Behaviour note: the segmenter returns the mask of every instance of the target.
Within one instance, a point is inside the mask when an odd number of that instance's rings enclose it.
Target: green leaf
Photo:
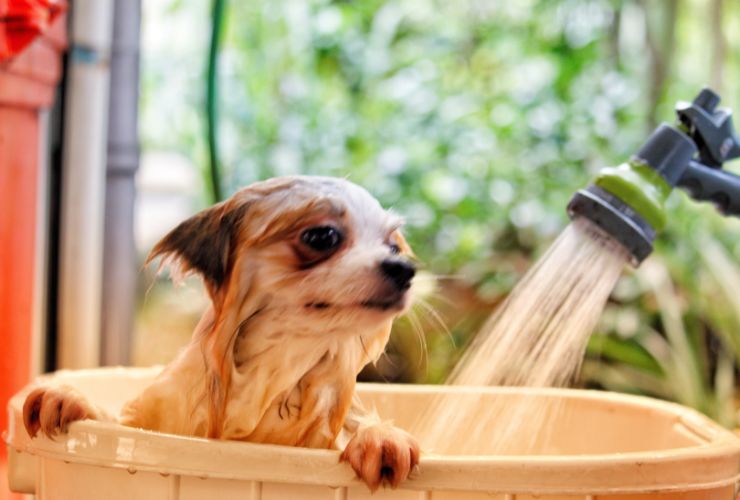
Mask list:
[[[594,357],[601,357],[612,361],[616,361],[647,372],[654,375],[664,375],[663,371],[657,361],[651,356],[649,352],[636,341],[632,339],[623,339],[610,335],[601,335],[597,334],[590,337],[587,347],[587,355]]]

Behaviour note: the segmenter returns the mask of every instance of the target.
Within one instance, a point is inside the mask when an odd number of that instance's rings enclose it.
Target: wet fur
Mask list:
[[[356,374],[368,363],[376,360],[385,349],[393,319],[408,306],[408,293],[398,294],[377,271],[382,259],[408,259],[411,251],[398,230],[399,219],[384,210],[365,190],[344,180],[315,177],[287,177],[254,184],[225,201],[198,214],[176,227],[153,249],[148,261],[161,257],[162,266],[168,265],[175,277],[195,272],[202,277],[212,302],[196,328],[191,342],[148,388],[124,406],[118,421],[124,425],[185,435],[320,448],[342,447],[342,457],[373,490],[385,481],[395,488],[418,462],[418,446],[412,437],[364,410],[354,396]],[[27,399],[23,416],[30,435],[63,432],[70,421],[87,418],[110,419],[71,388],[37,388]],[[335,254],[315,258],[307,254],[297,237],[304,228],[327,223],[342,227],[346,240]],[[395,257],[390,249],[395,246],[401,253]]]

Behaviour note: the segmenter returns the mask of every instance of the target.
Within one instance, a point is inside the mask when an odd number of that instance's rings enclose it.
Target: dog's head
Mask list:
[[[317,340],[362,345],[363,354],[357,361],[361,365],[376,358],[383,350],[393,318],[408,308],[411,282],[415,272],[410,250],[399,230],[400,219],[387,211],[365,190],[345,180],[333,178],[296,176],[267,180],[245,188],[226,201],[201,212],[179,225],[154,247],[148,260],[159,256],[180,274],[197,273],[203,278],[213,303],[212,312],[196,334],[196,340],[201,344],[207,369],[206,388],[209,405],[209,437],[219,437],[234,358],[239,339],[260,339],[274,343],[275,333],[282,339],[291,334],[315,335],[317,351],[323,344]]]
[[[244,188],[228,200],[201,212],[180,224],[155,246],[149,259],[159,256],[181,271],[199,273],[205,282],[217,312],[226,307],[242,308],[247,301],[260,307],[279,308],[289,316],[294,313],[302,317],[304,324],[315,319],[338,327],[350,323],[381,321],[396,316],[408,306],[411,281],[415,273],[410,250],[399,230],[401,223],[399,218],[386,210],[364,189],[348,181],[336,178],[297,176],[273,179]]]

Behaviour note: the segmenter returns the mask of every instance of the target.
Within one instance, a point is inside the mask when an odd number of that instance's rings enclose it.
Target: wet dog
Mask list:
[[[394,318],[409,308],[411,283],[415,273],[409,247],[400,232],[401,220],[386,210],[364,189],[343,179],[299,176],[272,179],[246,187],[224,202],[203,211],[180,224],[156,245],[148,259],[161,258],[161,266],[168,265],[174,277],[194,273],[202,277],[211,300],[195,331],[191,342],[138,397],[126,404],[117,420],[123,425],[176,434],[306,447],[343,449],[341,457],[373,491],[385,482],[394,487],[406,478],[420,458],[415,438],[364,410],[354,394],[356,376],[367,363],[377,360],[386,346]],[[70,387],[38,387],[28,396],[24,408],[24,422],[31,437],[40,432],[50,436],[65,431],[70,421],[111,418]]]

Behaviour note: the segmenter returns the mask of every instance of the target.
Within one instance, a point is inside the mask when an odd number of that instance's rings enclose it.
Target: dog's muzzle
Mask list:
[[[397,259],[387,259],[381,262],[380,267],[381,272],[387,281],[393,284],[398,291],[404,291],[410,288],[411,281],[416,272],[415,266],[411,263],[405,260]]]

